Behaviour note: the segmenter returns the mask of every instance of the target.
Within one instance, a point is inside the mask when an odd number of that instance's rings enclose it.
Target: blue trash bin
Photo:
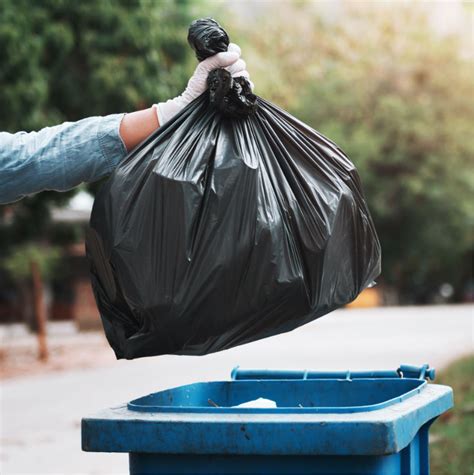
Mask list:
[[[394,371],[336,372],[252,370],[233,369],[231,381],[206,382],[187,385],[154,393],[82,420],[82,445],[84,451],[105,452],[129,452],[130,474],[186,473],[191,474],[263,473],[280,474],[429,474],[428,430],[434,420],[453,405],[452,388],[427,383],[427,379],[434,379],[434,370],[424,367],[403,366]],[[259,398],[275,401],[275,407],[234,407]]]

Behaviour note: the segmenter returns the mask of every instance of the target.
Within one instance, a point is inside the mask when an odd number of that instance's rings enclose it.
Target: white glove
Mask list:
[[[245,76],[248,80],[250,76],[246,68],[246,64],[244,60],[240,58],[241,51],[238,45],[230,43],[227,52],[220,52],[204,60],[197,65],[193,75],[189,80],[186,89],[180,96],[154,105],[153,107],[156,112],[160,126],[164,125],[169,120],[191,102],[203,93],[207,88],[207,79],[209,72],[217,68],[224,68],[230,72],[233,77]],[[253,90],[253,84],[249,81]]]

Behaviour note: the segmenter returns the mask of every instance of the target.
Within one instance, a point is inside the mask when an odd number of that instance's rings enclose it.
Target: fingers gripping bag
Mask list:
[[[275,105],[253,94],[246,78],[232,78],[226,70],[218,69],[209,74],[208,89],[127,156],[102,188],[95,200],[86,242],[87,253],[91,266],[92,285],[107,338],[117,357],[130,359],[161,354],[204,355],[295,329],[350,302],[379,275],[381,254],[380,245],[362,191],[358,173],[344,152],[328,139]],[[229,37],[212,19],[193,21],[187,38],[201,60],[227,48]]]

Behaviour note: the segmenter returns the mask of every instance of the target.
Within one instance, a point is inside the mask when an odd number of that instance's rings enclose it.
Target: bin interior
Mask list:
[[[351,380],[337,379],[315,380],[245,380],[197,383],[183,386],[159,392],[131,401],[128,406],[131,410],[151,412],[273,412],[356,412],[375,410],[405,399],[421,391],[426,384],[424,380],[403,378],[378,379],[357,379]],[[276,402],[277,408],[240,408],[232,407],[262,397]]]

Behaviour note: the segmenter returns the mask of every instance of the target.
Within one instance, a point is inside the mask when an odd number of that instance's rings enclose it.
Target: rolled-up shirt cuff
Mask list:
[[[100,149],[106,163],[106,174],[111,173],[128,153],[119,131],[121,122],[125,114],[121,113],[122,114],[114,114],[103,117],[98,128],[98,138]]]

